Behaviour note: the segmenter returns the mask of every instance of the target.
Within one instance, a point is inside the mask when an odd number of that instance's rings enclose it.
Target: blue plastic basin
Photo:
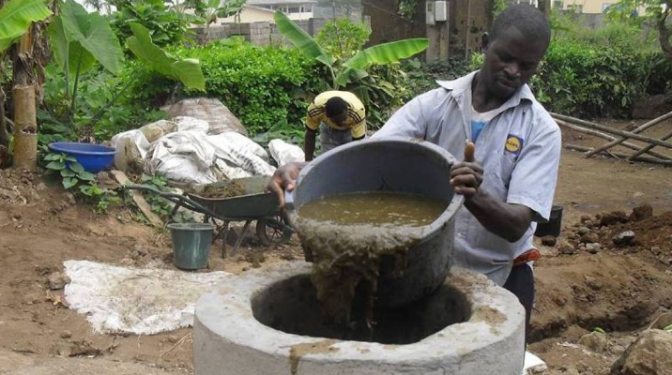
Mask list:
[[[115,149],[110,147],[99,145],[85,143],[67,142],[56,142],[50,144],[49,147],[52,151],[57,152],[64,153],[73,157],[82,165],[87,172],[93,173],[97,173],[111,166],[114,161],[114,157],[116,153]]]

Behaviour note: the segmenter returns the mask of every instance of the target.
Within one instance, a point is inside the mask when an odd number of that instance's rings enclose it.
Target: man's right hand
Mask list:
[[[280,207],[284,207],[285,203],[285,191],[294,191],[296,180],[301,169],[305,167],[308,163],[302,163],[292,162],[294,163],[289,163],[277,169],[271,179],[267,186],[267,190],[275,193],[279,200]]]

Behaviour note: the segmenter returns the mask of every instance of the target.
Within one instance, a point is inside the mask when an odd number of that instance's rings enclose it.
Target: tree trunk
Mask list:
[[[662,13],[661,18],[658,23],[659,39],[660,44],[663,51],[665,55],[668,59],[672,60],[672,26],[668,26],[668,18],[670,17],[672,10],[672,0],[669,0],[665,2],[666,9]]]
[[[14,46],[13,85],[14,120],[15,124],[14,133],[14,167],[25,167],[32,170],[36,167],[37,153],[37,125],[36,114],[35,81],[32,70],[32,30],[23,35],[18,44]]]

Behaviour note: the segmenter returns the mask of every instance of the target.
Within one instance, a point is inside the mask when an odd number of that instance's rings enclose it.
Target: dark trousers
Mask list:
[[[520,302],[525,309],[526,315],[526,324],[525,329],[527,342],[529,339],[531,314],[533,306],[535,294],[535,288],[533,270],[528,264],[521,264],[523,265],[514,266],[506,282],[503,287],[517,296]]]

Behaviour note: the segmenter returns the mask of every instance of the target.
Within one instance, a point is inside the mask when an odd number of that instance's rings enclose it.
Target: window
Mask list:
[[[571,4],[569,5],[568,5],[567,9],[575,13],[583,13],[583,5],[581,4]]]
[[[564,4],[562,0],[555,0],[553,3],[553,8],[558,9],[564,9]]]
[[[290,13],[300,13],[301,11],[300,7],[296,6],[289,6],[287,12]]]

